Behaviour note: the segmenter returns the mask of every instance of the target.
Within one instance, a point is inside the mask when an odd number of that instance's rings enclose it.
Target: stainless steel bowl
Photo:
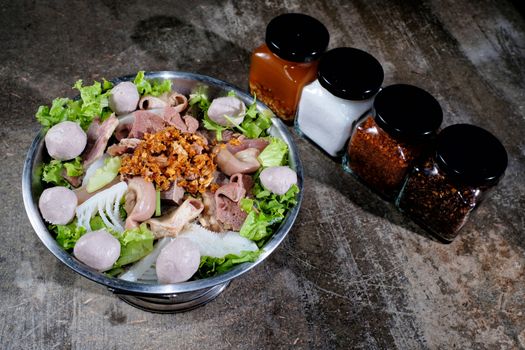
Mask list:
[[[231,280],[242,275],[265,260],[279,245],[289,232],[298,214],[302,198],[303,188],[303,171],[297,151],[287,128],[279,119],[273,117],[272,135],[280,137],[288,144],[290,151],[289,157],[290,165],[297,173],[300,191],[297,205],[291,209],[278,229],[264,247],[264,251],[255,262],[239,264],[228,272],[209,278],[181,283],[164,285],[125,281],[117,278],[110,277],[87,266],[62,249],[56,242],[43,220],[38,209],[38,199],[43,189],[40,180],[39,171],[44,155],[44,135],[41,131],[35,138],[28,152],[24,165],[22,180],[22,188],[24,205],[30,221],[39,238],[49,250],[53,254],[67,266],[76,272],[89,279],[105,286],[123,300],[136,307],[149,311],[170,313],[190,310],[205,304],[213,299],[225,289]],[[210,98],[221,96],[232,90],[247,104],[251,104],[253,99],[250,95],[227,83],[207,76],[182,72],[162,71],[146,73],[146,77],[150,79],[171,79],[173,83],[173,89],[188,95],[199,86],[206,86]],[[114,83],[133,80],[134,76],[126,76],[113,80]],[[268,109],[262,102],[256,102],[259,110]]]

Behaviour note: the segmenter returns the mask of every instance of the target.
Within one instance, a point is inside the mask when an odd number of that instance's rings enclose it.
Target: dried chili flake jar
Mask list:
[[[379,90],[383,81],[384,73],[381,64],[371,55],[364,51],[355,48],[343,47],[330,50],[322,56],[316,80],[303,88],[298,108],[295,124],[297,130],[316,144],[331,156],[341,156],[354,124],[358,119],[372,107],[373,99]]]
[[[396,84],[384,88],[376,95],[371,113],[358,123],[354,129],[348,145],[347,153],[343,159],[343,168],[355,175],[372,189],[388,200],[392,200],[397,196],[406,175],[413,165],[415,161],[429,145],[435,136],[441,124],[443,117],[441,107],[435,98],[427,92],[415,86],[403,84]]]
[[[450,242],[457,236],[458,232],[468,220],[470,214],[481,202],[500,180],[506,169],[508,160],[506,150],[498,139],[486,130],[469,124],[456,124],[443,129],[437,137],[435,151],[431,152],[429,156],[416,165],[408,177],[396,202],[397,207],[425,229],[442,240]]]
[[[250,75],[249,80],[250,92],[267,105],[278,116],[286,122],[292,122],[295,116],[297,105],[302,88],[316,77],[318,61],[327,48],[329,40],[329,34],[325,26],[316,19],[307,15],[295,13],[281,15],[272,19],[266,29],[265,43],[253,51],[251,58]]]

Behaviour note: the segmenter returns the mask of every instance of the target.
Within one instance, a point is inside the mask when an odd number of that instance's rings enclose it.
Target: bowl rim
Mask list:
[[[40,214],[37,203],[33,196],[34,172],[37,161],[35,158],[38,152],[43,146],[44,133],[41,129],[32,142],[24,162],[22,177],[22,195],[26,213],[34,230],[44,245],[55,257],[72,270],[89,279],[105,286],[115,293],[148,296],[172,296],[178,293],[194,292],[223,284],[247,272],[262,262],[277,248],[287,235],[298,215],[303,196],[303,170],[296,146],[288,129],[280,119],[273,117],[272,123],[289,147],[289,161],[297,173],[299,192],[297,196],[297,203],[287,214],[280,226],[267,243],[263,246],[264,250],[255,262],[239,264],[227,272],[209,278],[173,284],[150,284],[138,282],[131,282],[108,276],[89,267],[61,248],[48,230]],[[245,102],[253,100],[253,97],[230,83],[204,75],[194,73],[174,71],[152,71],[144,73],[147,79],[174,79],[194,81],[228,91],[232,90]],[[124,81],[132,81],[136,75],[127,75],[111,80],[115,84]],[[257,99],[257,109],[262,110],[269,108]]]

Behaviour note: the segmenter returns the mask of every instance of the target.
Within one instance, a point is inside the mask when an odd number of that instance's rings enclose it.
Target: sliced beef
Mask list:
[[[166,191],[162,191],[160,194],[161,199],[165,201],[166,201],[179,205],[183,202],[185,192],[184,188],[180,187],[175,183],[173,183],[170,188]]]
[[[142,139],[145,133],[154,133],[163,129],[166,124],[164,119],[160,116],[150,111],[146,110],[139,110],[134,112],[135,119],[132,125],[131,131],[127,137],[130,138],[135,138]]]
[[[199,125],[199,123],[197,119],[190,115],[186,115],[182,117],[185,123],[187,131],[186,129],[186,131],[190,133],[194,133],[198,129]]]
[[[239,205],[240,200],[245,197],[247,193],[249,193],[254,182],[250,176],[242,174],[233,174],[229,183],[220,187],[215,194],[216,219],[222,224],[223,229],[230,229],[235,231],[239,231],[243,224],[248,214],[242,210]]]
[[[188,129],[179,112],[176,108],[167,106],[169,107],[164,108],[163,112],[162,117],[167,125],[174,126],[179,130],[184,132]]]

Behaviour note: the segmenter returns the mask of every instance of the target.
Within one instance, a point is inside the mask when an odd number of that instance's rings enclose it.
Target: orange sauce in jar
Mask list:
[[[327,29],[321,22],[307,15],[294,13],[280,15],[274,19],[267,25],[265,43],[254,50],[251,57],[251,61],[249,82],[250,92],[263,102],[279,117],[289,124],[293,122],[303,86],[316,79],[318,60],[328,46],[329,36]]]
[[[250,88],[250,92],[267,105],[274,113],[285,121],[293,121],[302,88],[316,78],[318,61],[301,63],[283,60],[271,51],[265,43],[254,51],[251,58],[251,66],[249,82]]]

